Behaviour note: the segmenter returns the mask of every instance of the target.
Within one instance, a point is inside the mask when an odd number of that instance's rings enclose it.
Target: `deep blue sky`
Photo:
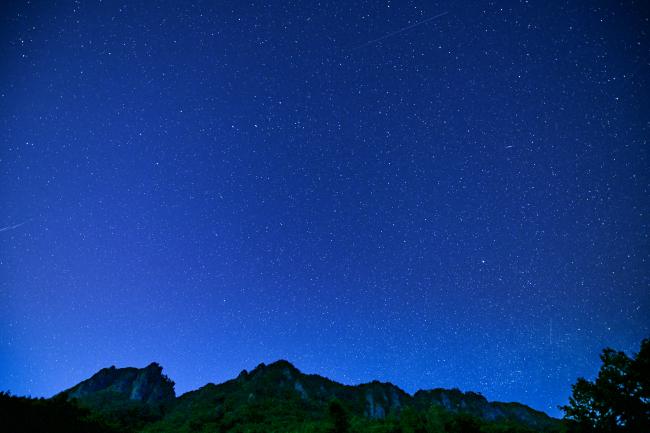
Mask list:
[[[235,376],[242,369],[284,357],[303,370],[352,384],[379,378],[407,389],[453,387],[481,392],[490,399],[517,400],[557,416],[577,376],[592,376],[599,367],[598,354],[605,345],[632,352],[649,333],[648,162],[648,10],[639,2],[450,2],[404,1],[184,2],[13,2],[0,10],[0,389],[47,397],[107,366],[142,366],[158,360],[182,392]]]

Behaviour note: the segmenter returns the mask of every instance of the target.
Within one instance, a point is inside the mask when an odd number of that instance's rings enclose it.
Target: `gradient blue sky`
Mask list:
[[[108,366],[143,366],[154,360],[162,364],[181,392],[234,377],[240,370],[284,357],[303,370],[348,383],[388,380],[411,392],[420,388],[453,387],[481,392],[490,399],[522,402],[557,416],[577,376],[592,376],[599,367],[598,354],[605,345],[632,352],[649,333],[648,198],[648,10],[638,2],[595,2],[264,1],[162,2],[9,2],[1,7],[0,31],[0,390],[47,397]]]

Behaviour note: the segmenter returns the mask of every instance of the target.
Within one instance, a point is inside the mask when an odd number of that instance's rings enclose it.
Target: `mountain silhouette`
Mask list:
[[[520,403],[490,402],[480,394],[452,389],[421,390],[412,395],[393,384],[376,381],[352,386],[339,383],[318,375],[303,373],[285,359],[267,365],[262,363],[249,372],[244,370],[235,378],[220,384],[211,383],[176,397],[173,381],[163,374],[160,364],[153,363],[143,368],[104,368],[89,378],[49,399],[28,399],[2,394],[2,408],[13,406],[15,411],[27,413],[23,419],[29,419],[28,413],[41,410],[40,418],[47,417],[50,406],[59,405],[52,413],[69,411],[68,419],[55,419],[42,430],[24,423],[13,426],[12,431],[75,431],[71,426],[79,424],[80,431],[161,432],[360,432],[522,432],[561,431],[562,422]]]

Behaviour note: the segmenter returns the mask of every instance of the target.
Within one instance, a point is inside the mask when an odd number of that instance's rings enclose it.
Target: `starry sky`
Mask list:
[[[240,370],[285,357],[302,370],[351,384],[377,379],[392,382],[410,392],[421,388],[452,387],[481,392],[489,399],[522,402],[558,417],[577,376],[593,377],[600,364],[598,355],[606,345],[633,353],[650,329],[648,214],[649,13],[643,2],[485,1],[161,1],[75,1],[5,2],[0,16],[0,388],[19,395],[50,396],[109,365],[141,367],[154,360],[162,364],[181,392],[234,377]]]

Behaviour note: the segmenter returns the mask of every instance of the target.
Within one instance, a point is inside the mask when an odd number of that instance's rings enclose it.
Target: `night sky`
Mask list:
[[[522,402],[557,416],[577,376],[592,377],[600,366],[598,355],[606,345],[633,353],[650,333],[650,252],[648,236],[649,81],[649,13],[641,1],[605,2],[245,1],[188,2],[14,1],[0,10],[0,388],[19,395],[50,396],[109,365],[142,367],[154,360],[162,364],[180,392],[234,377],[243,369],[284,357],[302,370],[351,384],[374,380],[390,381],[410,392],[420,388],[453,387],[481,392],[489,399]]]

